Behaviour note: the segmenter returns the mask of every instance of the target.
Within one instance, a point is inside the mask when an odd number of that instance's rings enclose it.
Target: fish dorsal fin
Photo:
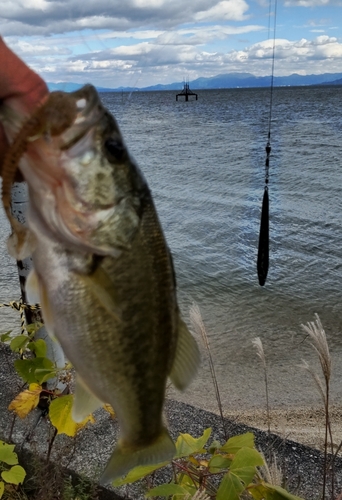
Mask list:
[[[107,272],[103,269],[101,265],[98,265],[95,271],[88,275],[79,274],[79,279],[84,282],[89,290],[97,300],[115,320],[120,321],[120,309],[118,305],[118,301],[116,300],[117,294],[115,287]]]
[[[179,317],[178,326],[178,338],[174,362],[169,376],[176,388],[183,391],[189,384],[196,374],[197,372],[200,361],[200,353],[196,342],[183,320]]]
[[[97,409],[103,405],[101,401],[91,393],[84,383],[81,378],[77,374],[76,380],[74,399],[72,410],[72,416],[73,420],[77,423],[81,422],[87,417],[91,414]]]

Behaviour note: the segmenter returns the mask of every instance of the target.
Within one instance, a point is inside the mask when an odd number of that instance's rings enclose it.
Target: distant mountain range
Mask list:
[[[244,88],[267,87],[271,86],[271,76],[259,77],[249,73],[229,73],[206,78],[201,77],[189,82],[189,86],[193,90],[217,89],[232,88]],[[273,82],[276,87],[286,86],[332,85],[342,85],[342,73],[327,73],[318,75],[304,75],[295,74],[279,77],[275,76]],[[175,91],[183,89],[184,82],[177,82],[165,85],[159,84],[142,88],[130,87],[108,88],[100,87],[96,87],[99,92],[121,92],[144,91],[171,90]],[[62,90],[68,92],[74,91],[80,88],[84,84],[66,82],[48,83],[49,91],[58,90]]]
[[[339,80],[335,80],[329,84],[336,85],[342,85],[342,78],[337,79]],[[325,84],[327,84],[326,82]]]
[[[82,87],[85,83],[89,83],[90,82],[85,82],[82,84],[78,83],[66,82],[56,82],[58,83],[47,82],[48,87],[50,91],[63,90],[61,91],[68,92],[72,92],[77,90]],[[100,92],[108,92],[121,91],[121,89],[117,89],[101,87],[96,87],[99,93]]]

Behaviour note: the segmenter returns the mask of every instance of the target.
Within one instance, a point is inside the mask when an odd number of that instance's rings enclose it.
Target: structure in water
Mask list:
[[[192,91],[191,90],[189,87],[189,82],[185,82],[187,83],[184,83],[184,87],[182,91],[178,94],[176,96],[176,101],[178,101],[178,97],[185,97],[185,101],[187,101],[189,100],[189,96],[195,96],[195,99],[198,100],[198,95]]]

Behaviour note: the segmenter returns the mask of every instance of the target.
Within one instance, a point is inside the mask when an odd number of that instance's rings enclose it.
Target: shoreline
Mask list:
[[[254,432],[256,447],[273,463],[275,459],[287,484],[287,490],[308,500],[318,498],[322,483],[323,455],[317,447],[319,443],[317,432],[324,416],[323,410],[313,408],[301,410],[283,407],[271,410],[271,434],[266,433],[267,425],[266,411],[258,409],[242,410],[238,412],[225,412],[224,429],[220,416],[211,410],[168,398],[165,405],[165,412],[171,436],[175,441],[180,433],[188,433],[195,437],[201,436],[206,428],[212,428],[211,440],[218,440],[223,444],[229,437],[247,432]],[[104,468],[112,452],[119,435],[118,423],[109,417],[108,413],[100,409],[96,412],[94,425],[89,425],[80,432],[75,441],[62,434],[56,436],[51,456],[51,461],[92,479]],[[0,378],[1,384],[0,427],[0,439],[13,442],[23,451],[28,450],[45,460],[52,429],[46,418],[37,419],[41,413],[37,408],[23,420],[17,418],[13,421],[13,416],[7,409],[9,404],[17,394],[22,384],[13,368],[13,361],[16,357],[7,346],[0,344]],[[342,457],[338,456],[335,462],[336,491],[342,492]],[[341,422],[342,407],[332,406],[331,420],[334,430]],[[295,434],[301,427],[311,432],[315,448],[307,446],[308,441]],[[128,488],[136,500],[142,499],[143,495],[138,494],[139,485]],[[121,495],[127,493],[124,489],[107,489]]]
[[[325,413],[323,404],[295,404],[289,405],[284,403],[276,406],[272,406],[269,411],[270,423],[270,431],[283,439],[288,439],[322,452],[324,451],[325,424]],[[223,410],[223,417],[233,423],[244,425],[255,428],[267,433],[268,431],[268,420],[266,407],[247,407],[241,406],[239,410]],[[334,402],[329,405],[329,412],[333,443],[334,453],[342,441],[342,405]],[[214,414],[220,416],[217,405],[207,404],[203,401],[203,405],[189,399],[187,403],[182,397],[174,397],[178,395],[174,392],[168,395],[168,400],[184,403]],[[329,448],[331,451],[331,445],[329,440]]]
[[[273,424],[270,435],[267,431],[266,411],[254,409],[237,413],[225,413],[224,422],[226,434],[230,437],[247,432],[253,432],[257,449],[262,451],[271,470],[278,469],[277,475],[288,491],[306,500],[321,498],[322,492],[322,482],[324,466],[323,454],[317,447],[312,447],[307,444],[308,440],[305,436],[301,438],[298,433],[284,436],[277,432],[275,428],[277,418],[279,423],[284,414],[285,408],[272,409]],[[173,433],[186,432],[197,438],[207,427],[213,428],[212,437],[224,443],[223,429],[221,417],[216,413],[192,406],[183,402],[168,399],[166,403],[166,412],[170,429]],[[299,423],[303,424],[304,428],[310,419],[315,426],[322,416],[318,408],[318,415],[314,414],[314,409],[310,410],[306,409],[296,412],[288,410],[287,419],[294,424],[293,429],[300,430]],[[339,454],[334,463],[335,490],[338,494],[342,492],[342,458]],[[311,442],[318,443],[316,430],[308,428]],[[330,487],[330,478],[328,478],[328,492]],[[294,438],[299,437],[300,441]]]
[[[306,406],[284,406],[270,409],[269,416],[271,433],[275,434],[284,439],[290,440],[323,452],[324,450],[325,428],[325,412],[323,406]],[[258,409],[254,408],[249,410],[242,410],[238,412],[224,412],[224,417],[234,422],[247,425],[259,429],[264,432],[268,432],[268,418],[266,409]],[[333,450],[335,452],[342,440],[342,405],[335,404],[330,406],[329,414],[333,441]],[[329,439],[328,444],[331,451],[331,443]]]

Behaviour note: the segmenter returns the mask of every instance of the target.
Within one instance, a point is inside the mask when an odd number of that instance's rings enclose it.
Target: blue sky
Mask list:
[[[261,0],[156,0],[1,0],[0,11],[0,33],[13,50],[49,82],[65,81],[83,83],[89,82],[95,85],[115,88],[121,86],[135,86],[142,87],[159,83],[167,83],[232,72],[244,72],[260,75],[270,74],[273,39],[275,0]],[[342,72],[342,0],[278,0],[276,21],[276,52],[275,75],[334,73]]]

